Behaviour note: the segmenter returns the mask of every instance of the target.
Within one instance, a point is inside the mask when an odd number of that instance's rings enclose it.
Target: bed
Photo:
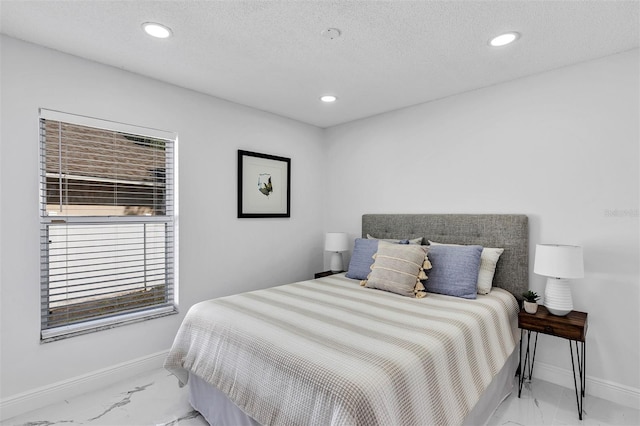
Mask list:
[[[213,425],[303,424],[370,425],[483,424],[512,389],[518,362],[517,300],[528,287],[528,219],[523,215],[397,214],[374,214],[362,216],[362,241],[371,235],[379,239],[414,240],[448,245],[444,252],[454,245],[504,249],[497,262],[490,291],[471,299],[429,292],[421,298],[372,289],[342,274],[240,294],[198,303],[188,311],[164,365],[178,378],[180,384],[189,386],[191,404]],[[435,268],[423,271],[435,278]]]

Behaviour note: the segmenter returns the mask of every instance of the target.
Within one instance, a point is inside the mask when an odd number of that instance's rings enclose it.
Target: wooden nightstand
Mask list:
[[[328,270],[330,271],[325,271],[317,273],[314,274],[314,279],[316,279],[329,276],[343,272],[345,271],[332,271]]]
[[[587,312],[572,311],[565,316],[557,316],[550,314],[544,306],[539,306],[536,314],[528,314],[524,310],[520,311],[518,318],[518,325],[521,330],[520,352],[519,385],[518,397],[521,396],[522,387],[528,371],[528,377],[531,381],[537,343],[538,333],[551,335],[569,340],[570,350],[579,417],[582,421],[583,405],[583,398],[585,394],[586,368],[585,350],[587,327]],[[574,342],[577,361],[577,365],[580,387],[579,392],[576,376],[576,363],[574,359]],[[531,332],[535,333],[535,338],[533,352],[530,352]],[[523,359],[523,343],[525,332],[527,341]]]

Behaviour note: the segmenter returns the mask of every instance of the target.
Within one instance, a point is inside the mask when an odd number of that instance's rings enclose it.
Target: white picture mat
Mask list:
[[[242,157],[242,213],[249,214],[255,213],[278,214],[287,212],[287,192],[288,188],[287,175],[287,170],[288,164],[283,161],[245,155]],[[270,174],[273,191],[267,196],[260,192],[258,182],[261,174]]]

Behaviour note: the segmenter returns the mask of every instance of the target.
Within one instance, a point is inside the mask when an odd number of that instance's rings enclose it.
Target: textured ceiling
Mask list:
[[[0,5],[0,31],[7,35],[232,101],[322,127],[326,127],[479,88],[579,62],[639,47],[640,1],[305,1],[17,1],[1,0]],[[141,24],[147,21],[160,22],[172,28],[174,37],[164,40],[154,39],[141,32]],[[523,35],[515,44],[493,49],[487,43],[489,38],[506,31],[518,31]],[[328,28],[340,28],[342,36],[333,40],[320,36]],[[317,99],[324,93],[335,94],[339,99],[335,104],[323,104]]]

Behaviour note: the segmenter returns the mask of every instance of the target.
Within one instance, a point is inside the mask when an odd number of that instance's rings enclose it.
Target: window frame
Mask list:
[[[40,107],[38,120],[39,132],[39,204],[40,242],[40,341],[44,343],[79,335],[178,313],[178,151],[178,133],[51,110]],[[165,224],[164,237],[171,244],[165,255],[164,266],[166,270],[164,278],[164,288],[169,296],[167,302],[162,306],[151,306],[138,308],[134,311],[113,313],[105,317],[96,317],[61,325],[47,326],[49,315],[49,244],[49,227],[59,225],[67,226],[82,225],[115,225],[118,224]],[[43,121],[55,121],[148,138],[162,139],[169,143],[171,151],[165,154],[165,170],[173,170],[165,176],[167,187],[171,187],[171,203],[166,201],[164,214],[155,216],[138,215],[120,216],[95,215],[91,216],[65,215],[49,215],[47,211],[47,185],[46,144],[42,129]],[[142,230],[146,234],[146,226]]]

